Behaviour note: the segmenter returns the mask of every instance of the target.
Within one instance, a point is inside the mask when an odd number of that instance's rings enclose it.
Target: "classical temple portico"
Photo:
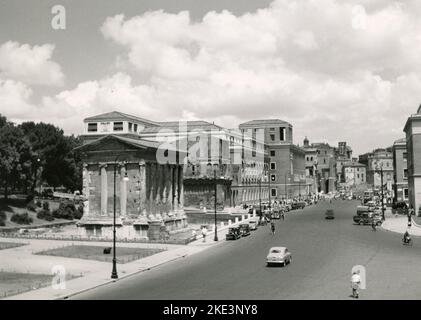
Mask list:
[[[108,135],[77,148],[81,151],[84,165],[83,176],[83,192],[85,199],[84,215],[78,224],[82,236],[112,237],[114,206],[114,170],[115,172],[115,194],[117,237],[130,239],[137,238],[143,238],[158,239],[163,228],[168,231],[180,229],[186,227],[186,217],[184,213],[183,166],[179,162],[173,163],[158,163],[156,155],[159,144],[151,141]],[[179,152],[172,150],[176,155],[176,159],[180,159]]]

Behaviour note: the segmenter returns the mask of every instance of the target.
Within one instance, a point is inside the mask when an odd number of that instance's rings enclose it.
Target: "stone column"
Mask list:
[[[84,200],[83,215],[85,217],[89,216],[89,209],[90,185],[90,177],[89,173],[88,166],[87,164],[83,164],[83,188],[82,193],[83,197],[87,200]]]
[[[168,165],[167,178],[168,185],[167,196],[168,194],[167,200],[169,203],[170,207],[170,211],[174,211],[174,206],[173,187],[173,183],[172,179],[173,171],[173,167],[172,165]]]
[[[178,190],[179,198],[179,209],[180,211],[184,211],[184,195],[183,176],[183,168],[182,166],[178,166],[178,174],[179,192]]]
[[[127,214],[127,181],[124,180],[124,178],[126,174],[126,169],[124,165],[122,165],[120,171],[121,176],[120,177],[120,216],[125,217]]]
[[[179,168],[175,165],[173,168],[172,180],[173,182],[173,195],[174,211],[177,212],[178,212],[179,207],[178,204],[178,179],[177,168]]]
[[[107,206],[108,202],[108,198],[107,171],[106,169],[107,165],[105,164],[100,164],[101,178],[101,215],[107,215],[108,213]]]
[[[139,161],[139,182],[138,186],[139,190],[139,198],[140,214],[145,217],[147,213],[146,212],[146,205],[147,201],[146,196],[146,165],[145,161],[141,161],[140,163]]]

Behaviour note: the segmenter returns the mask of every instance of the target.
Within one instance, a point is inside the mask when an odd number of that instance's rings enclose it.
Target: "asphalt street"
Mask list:
[[[185,299],[193,300],[206,299],[217,300],[242,299],[351,299],[350,277],[352,266],[361,265],[366,268],[366,290],[361,290],[360,299],[419,299],[421,295],[421,239],[415,239],[412,247],[402,246],[401,235],[383,230],[372,231],[371,226],[362,226],[354,225],[352,219],[359,201],[334,200],[332,204],[325,202],[288,213],[285,220],[276,220],[276,234],[272,235],[269,227],[260,227],[249,236],[235,241],[227,241],[187,258],[169,263],[157,268],[86,292],[72,297],[74,299],[155,299],[162,300]],[[265,260],[268,251],[271,246],[285,246],[292,252],[293,262],[285,267],[266,267]],[[335,220],[326,220],[324,214],[327,208],[333,208],[335,212]]]

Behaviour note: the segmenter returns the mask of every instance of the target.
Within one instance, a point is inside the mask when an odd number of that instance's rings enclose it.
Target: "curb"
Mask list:
[[[65,300],[71,297],[91,290],[104,286],[108,284],[114,283],[127,278],[143,272],[148,271],[155,268],[167,263],[189,256],[189,254],[184,254],[184,255],[173,258],[144,269],[136,271],[131,273],[125,274],[125,275],[113,280],[109,280],[103,283],[84,289],[68,294],[60,296],[56,298],[51,299],[53,300]]]

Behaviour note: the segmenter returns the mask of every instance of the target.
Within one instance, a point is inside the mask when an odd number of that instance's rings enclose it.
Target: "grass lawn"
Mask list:
[[[13,248],[21,246],[26,245],[25,243],[18,243],[4,242],[0,242],[0,250],[6,249]]]
[[[38,274],[22,273],[4,272],[0,272],[0,298],[21,293],[42,287],[48,286],[52,283],[53,275]]]
[[[99,246],[75,245],[71,245],[60,248],[43,251],[36,254],[42,255],[59,256],[64,257],[84,259],[100,261],[107,262],[111,262],[113,257],[112,250],[110,254],[104,254],[103,251],[105,247]],[[166,250],[163,249],[137,248],[117,247],[116,254],[117,252],[117,263],[126,263],[137,260]]]
[[[0,271],[0,299],[4,297],[10,296],[41,288],[46,287],[52,285],[52,282],[54,275],[42,274],[21,273],[9,272]],[[75,276],[71,275],[66,275],[66,280],[70,280],[76,278]]]

